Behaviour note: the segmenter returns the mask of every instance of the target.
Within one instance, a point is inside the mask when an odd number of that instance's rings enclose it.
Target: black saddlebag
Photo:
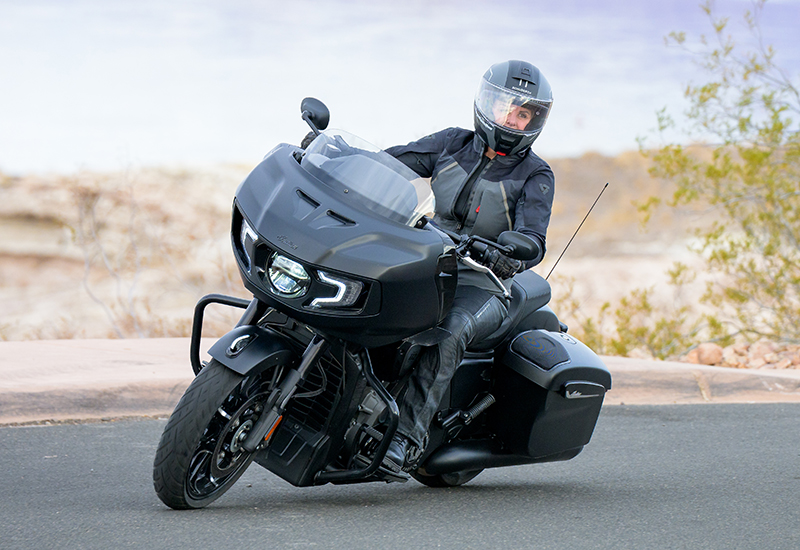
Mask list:
[[[505,447],[514,453],[537,458],[582,448],[591,438],[605,394],[611,387],[611,374],[596,354],[581,342],[564,333],[540,330],[522,332],[511,341],[503,357],[499,358],[495,380],[495,395],[497,402],[492,408],[492,422]]]

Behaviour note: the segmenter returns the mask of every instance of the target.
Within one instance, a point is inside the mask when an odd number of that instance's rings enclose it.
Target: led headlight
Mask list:
[[[361,294],[364,283],[333,275],[323,271],[318,271],[317,274],[321,282],[336,288],[335,295],[330,297],[320,297],[316,298],[311,302],[310,306],[314,308],[337,307],[348,307],[353,305],[357,301]]]
[[[270,258],[267,271],[269,280],[272,286],[272,290],[278,295],[289,298],[294,298],[302,296],[307,292],[312,280],[303,266],[299,263],[277,253]]]
[[[248,237],[251,242],[257,242],[258,237],[254,229],[249,224],[246,219],[242,218],[241,230],[239,238],[240,238],[241,248],[246,264],[245,266],[248,271],[252,264],[252,260],[250,257],[248,249]]]

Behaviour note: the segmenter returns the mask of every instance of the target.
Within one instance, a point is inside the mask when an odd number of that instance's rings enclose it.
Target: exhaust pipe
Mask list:
[[[500,444],[493,440],[473,440],[469,441],[456,441],[442,446],[429,457],[420,468],[420,472],[424,475],[438,475],[457,472],[518,465],[569,460],[578,455],[582,451],[583,446],[557,453],[541,457],[533,457],[502,452]]]

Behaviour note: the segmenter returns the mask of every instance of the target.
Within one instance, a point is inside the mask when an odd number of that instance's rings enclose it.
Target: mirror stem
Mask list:
[[[313,132],[316,136],[320,135],[320,131],[319,130],[312,121],[310,117],[310,112],[308,111],[303,111],[302,113],[302,117],[310,127]]]

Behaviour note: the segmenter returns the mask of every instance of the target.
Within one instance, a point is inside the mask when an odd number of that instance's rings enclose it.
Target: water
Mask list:
[[[299,102],[306,95],[324,100],[332,111],[332,127],[345,128],[382,147],[405,142],[448,126],[472,127],[472,99],[479,77],[491,63],[514,58],[529,60],[540,67],[550,80],[556,99],[552,115],[535,148],[544,157],[578,155],[589,150],[612,154],[636,148],[636,139],[655,127],[655,111],[664,106],[680,112],[684,85],[703,78],[684,52],[664,46],[663,37],[674,29],[697,35],[711,30],[696,0],[645,2],[638,0],[481,1],[477,0],[339,0],[328,2],[305,0],[158,1],[154,0],[0,0],[0,171],[8,173],[117,169],[154,164],[195,166],[223,162],[254,164],[280,141],[298,142],[308,130],[299,117]],[[797,75],[800,53],[795,26],[800,17],[800,0],[768,3],[762,26],[779,51],[781,61]],[[741,30],[741,15],[751,2],[730,0],[717,3],[721,12],[732,16],[732,29]]]

